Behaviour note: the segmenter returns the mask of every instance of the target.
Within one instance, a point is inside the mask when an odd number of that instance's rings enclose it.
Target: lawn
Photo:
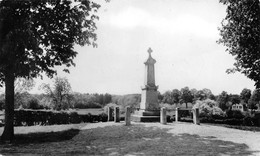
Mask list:
[[[253,154],[247,151],[247,145],[235,143],[228,141],[217,140],[207,137],[201,137],[197,135],[185,134],[173,135],[175,134],[168,133],[169,128],[147,127],[143,125],[135,124],[131,126],[125,126],[122,124],[108,126],[81,130],[82,127],[89,124],[77,124],[75,125],[66,125],[44,126],[21,127],[17,127],[16,132],[21,133],[16,135],[16,139],[14,144],[0,144],[0,154],[7,155],[87,155],[167,155],[243,155],[248,155]],[[0,133],[3,131],[0,127]]]

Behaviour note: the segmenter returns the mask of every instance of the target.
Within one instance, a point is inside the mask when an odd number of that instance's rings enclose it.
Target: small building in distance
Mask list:
[[[246,111],[245,110],[244,106],[240,103],[241,104],[233,104],[232,106],[232,110],[240,110],[242,112]]]

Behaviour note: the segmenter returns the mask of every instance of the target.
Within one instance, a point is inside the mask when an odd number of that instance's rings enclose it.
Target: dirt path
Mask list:
[[[179,135],[184,134],[197,135],[202,137],[206,137],[211,140],[219,140],[228,141],[241,144],[245,144],[249,147],[248,151],[250,151],[255,155],[260,155],[260,132],[245,131],[236,129],[222,127],[220,126],[207,125],[207,124],[196,125],[189,123],[168,123],[167,125],[163,125],[159,123],[133,123],[132,121],[132,125],[137,125],[139,124],[144,126],[153,128],[154,127],[160,128],[164,128],[168,129],[167,133],[170,133],[174,135]],[[101,127],[116,125],[123,125],[125,124],[121,122],[121,123],[108,122],[106,123],[90,124],[82,128],[83,129],[90,129],[94,128]]]

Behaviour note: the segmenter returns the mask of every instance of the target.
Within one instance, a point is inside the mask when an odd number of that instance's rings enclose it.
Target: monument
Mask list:
[[[149,55],[147,60],[144,62],[145,66],[144,86],[141,87],[142,91],[141,98],[140,109],[137,111],[132,115],[132,119],[133,121],[142,122],[147,122],[160,121],[160,110],[158,100],[158,91],[157,93],[158,86],[155,85],[155,74],[154,65],[156,62],[156,60],[151,56],[152,50],[150,47],[148,50]]]

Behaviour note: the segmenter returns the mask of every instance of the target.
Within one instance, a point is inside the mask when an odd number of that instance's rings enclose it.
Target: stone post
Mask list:
[[[166,124],[167,122],[166,112],[166,108],[164,107],[161,108],[160,117],[160,123],[162,124]]]
[[[175,122],[178,122],[179,114],[178,115],[179,107],[176,107],[175,112]]]
[[[126,126],[129,126],[131,123],[131,113],[130,108],[128,105],[125,110],[125,122]]]
[[[116,122],[120,122],[119,108],[118,106],[114,108],[114,121]]]
[[[200,123],[199,118],[199,108],[195,108],[194,110],[193,108],[193,123],[197,125],[201,124]]]
[[[108,121],[113,121],[113,108],[112,107],[108,107]]]

